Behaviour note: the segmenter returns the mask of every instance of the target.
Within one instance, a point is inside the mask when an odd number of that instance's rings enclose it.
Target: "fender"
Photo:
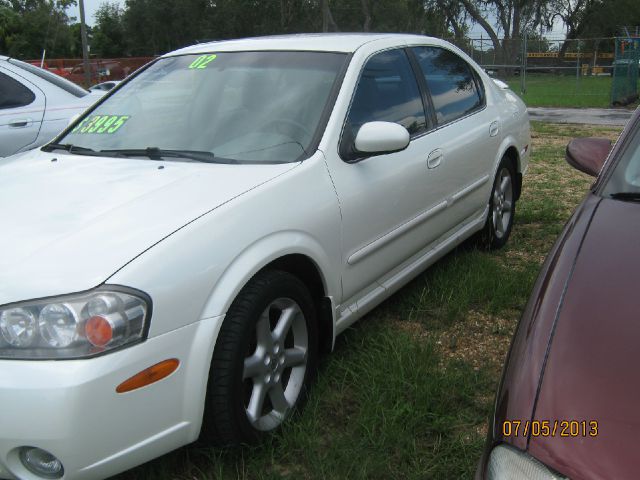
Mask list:
[[[296,230],[281,231],[270,234],[256,241],[243,250],[227,267],[219,277],[213,288],[201,314],[200,318],[207,318],[223,314],[227,312],[232,302],[247,282],[259,271],[281,257],[293,254],[303,255],[311,260],[316,267],[322,280],[325,296],[330,298],[333,305],[334,298],[341,296],[341,288],[339,275],[334,278],[327,277],[326,273],[336,269],[331,267],[331,262],[329,257],[317,240],[304,232]],[[332,322],[335,337],[335,308],[332,308]]]
[[[522,149],[518,146],[519,143],[515,137],[511,134],[504,137],[497,151],[497,154],[494,161],[493,174],[493,178],[495,178],[499,164],[508,149],[512,147],[516,149],[518,153],[516,160],[516,173],[523,173],[522,166]]]
[[[524,150],[524,148],[520,148],[518,140],[510,133],[504,137],[497,151],[498,152],[494,161],[492,180],[495,179],[500,162],[508,149],[513,147],[517,151],[516,162],[516,175],[519,176],[519,180],[520,186],[515,199],[519,198],[522,186],[522,178],[526,172],[528,165],[528,150]],[[491,196],[491,189],[487,195]],[[487,203],[489,203],[490,199],[488,196]]]

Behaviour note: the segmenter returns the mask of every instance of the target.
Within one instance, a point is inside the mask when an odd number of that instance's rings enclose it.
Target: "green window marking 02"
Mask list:
[[[118,131],[131,116],[125,115],[93,115],[95,116],[85,118],[73,129],[71,133],[86,134],[112,134]]]
[[[217,55],[213,54],[209,55],[203,55],[194,60],[189,66],[188,68],[191,69],[203,69],[207,67],[207,65],[217,57]]]

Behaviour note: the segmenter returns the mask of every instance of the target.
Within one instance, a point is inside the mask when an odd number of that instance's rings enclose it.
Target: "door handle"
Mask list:
[[[490,137],[494,137],[498,135],[499,131],[499,122],[497,121],[493,121],[490,125]]]
[[[439,166],[444,157],[444,152],[440,149],[434,149],[429,155],[427,160],[427,164],[429,169],[433,169]]]
[[[22,128],[26,127],[31,123],[31,119],[14,119],[9,122],[9,127],[12,128]]]

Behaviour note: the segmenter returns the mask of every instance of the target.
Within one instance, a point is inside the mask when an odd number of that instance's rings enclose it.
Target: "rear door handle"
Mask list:
[[[494,137],[498,135],[499,131],[499,122],[497,121],[493,121],[490,125],[490,137]]]
[[[440,149],[434,149],[429,155],[427,160],[427,164],[429,169],[433,169],[439,166],[444,157],[444,152]]]
[[[31,119],[14,119],[9,122],[9,127],[12,128],[22,128],[26,127],[31,123]]]

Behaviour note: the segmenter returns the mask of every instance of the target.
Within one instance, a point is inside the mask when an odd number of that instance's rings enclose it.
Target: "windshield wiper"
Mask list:
[[[640,192],[617,192],[615,193],[610,194],[610,198],[626,201],[640,201]]]
[[[234,160],[223,158],[216,158],[212,152],[205,151],[185,150],[180,150],[160,149],[156,147],[148,147],[144,149],[114,149],[100,150],[99,153],[104,154],[112,154],[118,156],[145,156],[153,160],[161,160],[166,157],[175,158],[182,158],[207,163],[240,163]]]
[[[64,144],[52,143],[47,145],[42,148],[43,151],[50,152],[54,150],[64,150],[72,154],[93,154],[96,152],[89,148],[78,146],[71,144]]]

